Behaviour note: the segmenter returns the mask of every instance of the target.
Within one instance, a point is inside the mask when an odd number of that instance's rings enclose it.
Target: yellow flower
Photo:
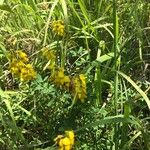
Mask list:
[[[33,68],[31,64],[27,64],[24,68],[21,69],[21,73],[20,78],[22,81],[28,81],[34,79],[36,75],[36,73]]]
[[[65,77],[64,73],[64,69],[63,68],[59,68],[59,70],[55,73],[55,77],[54,82],[56,85],[61,86],[64,84],[64,75]]]
[[[69,76],[64,76],[64,86],[68,91],[69,89],[71,80],[70,80]]]
[[[9,66],[11,72],[13,76],[18,78],[22,81],[28,81],[33,79],[34,77],[35,79],[36,73],[33,68],[31,64],[26,64],[28,61],[27,55],[23,52],[21,50],[17,50],[15,54],[16,54],[16,56],[13,54],[11,54],[12,59],[11,57],[10,61]]]
[[[21,71],[20,75],[20,79],[21,81],[28,80],[28,70],[26,68],[22,68]]]
[[[72,149],[71,145],[66,145],[65,147],[64,145],[64,150],[71,150]]]
[[[58,146],[59,150],[71,150],[73,148],[74,142],[74,132],[72,131],[65,131],[65,135],[58,135],[54,140],[55,142]]]
[[[53,21],[52,26],[52,31],[56,33],[57,35],[62,36],[64,35],[64,22],[61,20],[56,20],[58,21]]]
[[[61,139],[65,136],[62,135],[58,135],[54,140],[56,144],[58,144],[61,148],[63,145]]]
[[[75,138],[74,133],[73,131],[65,131],[66,136],[70,139],[70,144],[73,145],[74,145],[74,136]]]
[[[58,86],[64,87],[65,88],[69,90],[70,80],[69,76],[66,76],[64,73],[64,68],[59,68],[57,71],[53,72],[51,76],[51,80]]]
[[[17,67],[20,69],[26,66],[25,65],[22,61],[20,61],[16,63]]]
[[[16,76],[19,72],[19,69],[16,67],[11,67],[10,70],[12,73],[12,74],[16,74]]]
[[[85,76],[82,74],[80,74],[79,77],[75,77],[73,80],[74,87],[73,88],[72,92],[75,97],[76,95],[76,99],[80,99],[82,103],[83,101],[84,103],[84,99],[88,96],[85,95],[87,95],[86,90],[86,83]]]
[[[70,141],[71,140],[67,137],[66,137],[62,139],[61,140],[63,145],[66,146],[71,144]]]
[[[24,67],[26,65],[21,61],[19,61],[13,58],[9,65],[10,70],[13,75],[19,76],[20,73],[20,69]]]
[[[27,58],[27,54],[20,50],[17,50],[16,53],[19,58],[22,62],[28,62],[29,59]]]
[[[23,81],[28,81],[34,79],[36,75],[36,73],[33,68],[31,64],[27,64],[26,66],[20,69],[20,80]]]
[[[58,78],[63,78],[64,76],[64,69],[63,68],[59,68],[59,71],[57,72]]]
[[[72,146],[69,138],[67,137],[63,137],[65,138],[61,138],[59,142],[58,141],[59,149],[62,150],[60,149],[67,150],[71,150]]]
[[[86,87],[86,79],[84,75],[82,73],[81,75],[80,73],[79,78],[81,82],[82,87]]]

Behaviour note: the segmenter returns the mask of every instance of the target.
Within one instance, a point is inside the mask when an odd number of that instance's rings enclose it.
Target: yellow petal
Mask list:
[[[68,145],[64,147],[64,150],[71,150],[71,145]]]
[[[67,137],[63,138],[62,141],[63,145],[65,145],[66,146],[71,144],[70,141],[71,140]]]
[[[70,81],[70,80],[69,76],[65,76],[64,78],[64,82],[65,82],[69,83]]]
[[[74,136],[75,136],[73,131],[66,131],[66,133],[65,131],[66,135],[70,140],[71,145],[74,145]]]

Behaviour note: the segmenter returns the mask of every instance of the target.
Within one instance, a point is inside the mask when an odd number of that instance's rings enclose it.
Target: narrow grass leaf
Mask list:
[[[131,144],[132,144],[134,140],[138,138],[141,134],[141,131],[140,131],[135,134],[134,135],[128,142],[124,145],[123,150],[129,149]]]
[[[49,16],[48,16],[45,28],[45,32],[44,37],[43,46],[47,45],[46,44],[47,37],[49,25],[51,20],[52,15],[54,12],[55,7],[56,7],[58,2],[60,1],[58,0],[56,0],[53,4],[49,12]]]
[[[18,107],[19,108],[29,116],[31,116],[31,112],[30,112],[21,106],[19,104]]]
[[[119,123],[130,123],[139,127],[140,126],[138,122],[135,120],[134,121],[132,116],[132,119],[128,118],[124,118],[124,116],[122,115],[116,115],[118,116],[113,116],[107,117],[98,121],[97,121],[93,123],[88,124],[81,128],[75,131],[77,132],[81,130],[83,130],[87,128],[98,126],[100,125],[111,124],[116,123],[114,124]]]
[[[89,25],[90,23],[90,19],[89,21],[90,16],[89,18],[88,14],[86,10],[86,7],[83,0],[78,0],[79,5],[83,14],[85,18],[88,23]]]
[[[66,24],[68,23],[68,18],[67,5],[65,0],[60,0],[62,7],[63,11]]]
[[[147,104],[148,108],[150,109],[150,101],[148,97],[145,93],[133,80],[128,76],[122,72],[118,71],[118,73],[130,83],[139,93],[144,99]]]

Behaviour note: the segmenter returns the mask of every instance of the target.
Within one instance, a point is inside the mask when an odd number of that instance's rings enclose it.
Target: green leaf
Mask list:
[[[88,17],[88,12],[87,12],[85,4],[83,0],[78,0],[79,5],[81,9],[82,13],[83,14],[85,18],[88,23],[89,24],[90,24],[89,15]]]
[[[65,0],[60,0],[60,4],[61,3],[64,15],[66,24],[68,23],[68,16],[67,9],[67,5]]]
[[[94,122],[95,123],[91,123],[87,125],[86,125],[83,127],[77,130],[77,132],[81,130],[83,130],[90,127],[93,127],[106,124],[121,123],[121,122],[124,123],[130,123],[134,125],[138,125],[136,126],[140,127],[140,125],[134,118],[133,116],[132,119],[128,118],[124,118],[124,116],[122,115],[116,115],[118,116],[113,116],[107,117],[98,121]]]
[[[114,53],[112,52],[101,56],[96,59],[96,61],[100,62],[101,63],[102,63],[114,57]]]

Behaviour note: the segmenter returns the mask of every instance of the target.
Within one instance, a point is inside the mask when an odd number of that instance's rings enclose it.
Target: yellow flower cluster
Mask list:
[[[9,67],[11,72],[14,76],[18,78],[22,81],[28,81],[33,79],[34,77],[35,79],[36,73],[33,68],[31,64],[28,63],[29,59],[28,59],[26,54],[20,50],[17,50],[12,56],[11,54],[12,59],[10,60]]]
[[[21,51],[22,50],[18,50],[14,53],[16,53],[16,57],[23,62],[25,62],[25,63],[29,61],[28,57],[27,59],[27,54]]]
[[[72,131],[65,131],[65,135],[58,135],[54,140],[55,142],[58,146],[59,150],[71,150],[73,148],[74,142],[74,132]]]
[[[84,102],[84,98],[85,99],[87,94],[86,91],[86,80],[84,75],[82,74],[79,75],[79,76],[71,78],[64,73],[64,68],[60,67],[59,68],[55,65],[56,57],[54,50],[51,50],[47,48],[43,48],[42,51],[43,55],[50,63],[49,62],[47,66],[46,64],[46,68],[51,69],[51,75],[50,80],[57,86],[61,88],[63,88],[67,90],[72,93],[73,97],[74,95],[75,100],[81,100],[81,102]]]
[[[56,20],[58,21],[53,21],[52,24],[52,31],[58,35],[61,36],[65,35],[64,34],[64,22],[61,20]]]
[[[80,76],[74,78],[73,81],[74,87],[72,92],[75,97],[76,95],[76,99],[80,99],[82,103],[83,101],[84,103],[84,99],[87,97],[86,88],[86,80],[84,75],[82,74],[78,75]]]
[[[53,69],[55,66],[55,62],[56,56],[54,50],[51,50],[47,48],[43,48],[42,51],[42,55],[49,61],[49,65],[46,67],[49,69]]]
[[[84,75],[82,74],[81,74],[77,77],[71,79],[70,77],[65,75],[64,72],[64,68],[59,68],[56,72],[55,69],[51,76],[51,81],[53,81],[55,85],[60,86],[58,87],[64,88],[68,90],[70,90],[70,91],[75,98],[76,100],[78,99],[82,101],[80,102],[84,102],[84,98],[85,99],[87,94],[86,89],[86,80]]]
[[[68,90],[69,90],[70,83],[70,79],[68,75],[67,77],[64,73],[64,68],[60,68],[56,71],[54,71],[51,77],[51,78],[56,85],[62,87],[63,87]]]

